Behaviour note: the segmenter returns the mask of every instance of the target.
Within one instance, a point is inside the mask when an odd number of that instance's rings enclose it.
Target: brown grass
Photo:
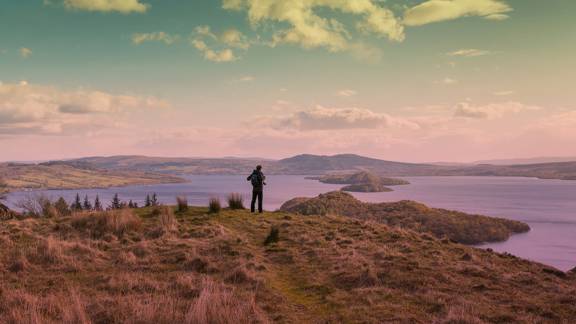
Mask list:
[[[208,279],[204,279],[202,286],[202,290],[199,297],[193,302],[186,317],[186,323],[193,324],[217,324],[240,323],[270,323],[262,310],[256,305],[254,295],[243,296],[232,289]]]
[[[208,207],[209,209],[209,213],[214,214],[216,214],[220,212],[221,208],[221,204],[219,198],[210,198]]]
[[[182,196],[178,196],[176,199],[177,203],[177,212],[180,213],[186,212],[188,209],[188,201],[186,197]]]
[[[122,209],[108,212],[101,212],[79,213],[73,216],[71,225],[77,229],[83,230],[87,232],[94,238],[101,238],[106,234],[110,233],[120,237],[131,231],[139,231],[142,226],[141,218],[137,216],[129,209]]]
[[[576,315],[576,274],[564,274],[539,264],[438,239],[431,235],[335,216],[301,216],[279,212],[253,216],[247,211],[222,210],[219,214],[207,215],[207,207],[189,207],[188,211],[177,216],[162,207],[155,216],[151,208],[74,215],[51,219],[46,218],[2,221],[0,227],[0,323],[160,323],[360,323],[569,323]],[[280,228],[281,239],[274,244],[262,246],[271,228]],[[153,237],[145,234],[157,228],[178,229],[169,236]]]
[[[228,197],[228,207],[233,210],[240,210],[245,209],[244,204],[244,199],[242,195],[238,193],[231,193]]]

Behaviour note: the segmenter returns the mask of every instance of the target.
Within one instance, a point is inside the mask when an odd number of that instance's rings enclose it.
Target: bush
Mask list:
[[[68,204],[63,197],[60,197],[56,202],[54,205],[55,209],[57,210],[60,215],[65,216],[69,216],[71,213],[70,208]]]
[[[186,197],[182,196],[178,196],[177,198],[176,196],[177,204],[177,212],[182,213],[187,211],[188,209],[188,201]]]
[[[237,193],[233,193],[228,196],[228,205],[230,209],[236,210],[245,209],[243,202],[244,199],[243,198],[241,194]]]
[[[216,214],[220,212],[221,208],[221,204],[219,198],[211,198],[209,201],[209,213],[214,214]]]
[[[264,245],[268,245],[273,243],[277,243],[279,240],[279,228],[275,227],[272,227],[269,234],[265,240],[264,243]]]
[[[30,195],[22,199],[16,203],[16,206],[21,209],[24,216],[33,217],[55,217],[60,214],[48,197],[42,194],[37,194],[33,195]]]

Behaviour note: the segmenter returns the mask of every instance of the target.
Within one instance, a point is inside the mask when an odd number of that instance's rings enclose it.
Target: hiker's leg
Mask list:
[[[257,192],[253,190],[252,194],[251,207],[251,212],[254,213],[255,211],[255,205],[257,197]]]
[[[258,207],[259,213],[262,213],[263,211],[263,191],[260,191],[258,194]]]

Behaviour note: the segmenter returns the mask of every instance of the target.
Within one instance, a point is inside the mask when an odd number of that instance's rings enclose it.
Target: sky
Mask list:
[[[227,156],[281,158],[303,153],[318,154],[352,153],[390,160],[421,162],[442,161],[465,162],[488,159],[551,156],[576,156],[576,1],[566,0],[107,0],[0,0],[0,161],[48,160],[101,155],[129,155],[211,157]]]

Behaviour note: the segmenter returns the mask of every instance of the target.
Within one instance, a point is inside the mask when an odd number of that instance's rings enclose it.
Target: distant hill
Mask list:
[[[344,154],[329,156],[305,154],[279,160],[261,160],[234,158],[174,158],[134,156],[91,157],[72,160],[52,162],[44,165],[56,163],[70,165],[77,168],[122,171],[136,171],[175,174],[218,174],[241,175],[249,174],[256,164],[263,164],[265,174],[304,175],[320,175],[332,172],[370,171],[381,176],[391,177],[396,176],[507,176],[536,177],[546,179],[564,179],[571,180],[576,179],[576,162],[567,162],[536,164],[506,165],[437,165],[388,161],[351,154]]]
[[[175,176],[157,173],[128,170],[122,171],[96,168],[92,165],[78,162],[71,164],[67,162],[50,162],[36,165],[32,164],[0,163],[0,179],[6,186],[6,190],[37,189],[69,189],[94,188],[143,184],[176,183],[185,181],[183,179]]]
[[[411,201],[403,201],[391,203],[368,203],[362,202],[347,193],[336,191],[320,195],[314,198],[296,198],[284,203],[280,210],[307,215],[323,215],[332,214],[346,216],[358,219],[374,221],[385,224],[414,230],[422,232],[428,232],[440,238],[445,236],[457,242],[468,244],[476,244],[484,242],[504,241],[508,239],[511,234],[530,231],[529,225],[521,222],[499,218],[475,215],[441,209],[431,208],[419,203]]]
[[[576,162],[576,155],[571,157],[539,157],[535,158],[515,159],[509,159],[487,160],[483,160],[474,162],[473,164],[481,164],[504,165],[508,165],[531,164],[555,163],[560,162]]]

